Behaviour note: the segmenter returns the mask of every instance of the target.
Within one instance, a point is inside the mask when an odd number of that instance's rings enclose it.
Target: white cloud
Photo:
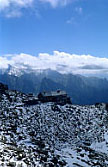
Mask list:
[[[62,73],[70,73],[86,75],[93,75],[97,76],[100,75],[104,76],[107,75],[108,77],[108,58],[104,58],[94,57],[90,55],[83,55],[69,54],[64,52],[54,51],[52,55],[51,55],[47,53],[40,53],[37,57],[30,55],[22,53],[18,55],[5,55],[5,56],[0,58],[0,67],[1,69],[5,68],[9,68],[8,67],[9,64],[14,67],[18,69],[30,68],[36,70],[40,70],[51,68],[49,69],[56,70]]]
[[[77,1],[75,0],[0,0],[0,13],[1,11],[4,15],[4,16],[9,18],[12,17],[17,17],[21,16],[23,11],[22,10],[22,9],[31,7],[32,5],[35,8],[36,5],[38,5],[38,3],[44,4],[48,3],[47,4],[49,3],[53,8],[60,6],[65,6],[71,2]]]
[[[81,19],[83,18],[78,16],[82,16],[83,12],[83,8],[81,7],[76,7],[75,9],[74,7],[75,14],[74,12],[73,16],[72,16],[65,22],[68,24],[78,25],[80,21],[80,19]]]
[[[10,5],[15,5],[21,7],[26,7],[32,4],[34,0],[0,0],[0,10],[4,10],[6,8],[12,6]]]
[[[60,5],[61,6],[66,6],[68,3],[74,1],[72,0],[39,0],[44,3],[48,3],[53,7],[55,8],[56,7]]]
[[[0,0],[0,10],[2,10],[10,5],[10,1],[8,0]]]
[[[23,8],[30,7],[33,3],[34,2],[48,3],[53,7],[57,7],[59,5],[65,6],[66,5],[70,2],[76,1],[74,0],[0,0],[0,10],[2,11],[6,9],[7,8],[9,8],[14,5],[15,6],[20,7],[18,8]]]
[[[2,12],[5,16],[9,18],[12,17],[18,17],[22,15],[21,9],[31,7],[34,1],[35,0],[0,0],[0,12]]]
[[[83,10],[83,8],[81,7],[76,7],[75,10],[78,14],[82,14]]]
[[[3,57],[0,57],[0,69],[7,69],[8,68],[8,64],[10,64],[10,62],[7,58]]]
[[[75,19],[76,18],[72,17],[65,22],[68,24],[72,24],[76,25],[77,24]]]
[[[18,17],[22,15],[23,13],[23,9],[29,8],[33,7],[32,8],[34,12],[34,8],[35,10],[37,6],[38,8],[38,4],[41,3],[41,5],[44,4],[48,4],[48,2],[51,6],[51,7],[55,8],[59,6],[65,6],[73,2],[78,0],[0,0],[0,11],[3,15],[4,13],[4,16],[9,18],[12,17]],[[81,10],[81,8],[77,10],[80,12]]]
[[[16,17],[20,17],[22,14],[23,13],[19,10],[14,10],[16,11],[12,10],[10,11],[5,13],[5,16],[8,18]]]

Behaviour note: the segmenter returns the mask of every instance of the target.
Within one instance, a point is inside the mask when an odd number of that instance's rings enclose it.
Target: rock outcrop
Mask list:
[[[6,94],[2,92],[2,98],[0,102],[0,166],[3,167],[41,167],[79,167],[107,167],[108,165],[108,112],[105,104],[99,104],[88,106],[82,106],[67,104],[63,106],[57,105],[53,103],[47,103],[28,106],[24,105],[23,101],[27,99],[27,95],[16,91],[11,91],[7,90]]]

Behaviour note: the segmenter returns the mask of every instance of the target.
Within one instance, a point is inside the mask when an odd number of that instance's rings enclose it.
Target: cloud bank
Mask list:
[[[89,55],[79,55],[66,53],[64,52],[54,51],[52,55],[51,55],[47,53],[40,53],[37,57],[30,55],[22,53],[20,54],[11,55],[7,55],[0,57],[0,69],[7,69],[9,65],[10,65],[17,69],[22,70],[26,69],[26,70],[30,69],[35,70],[43,70],[48,69],[55,70],[61,73],[68,73],[79,74],[88,76],[92,75],[93,76],[107,76],[108,78],[108,58],[104,58],[96,57]]]

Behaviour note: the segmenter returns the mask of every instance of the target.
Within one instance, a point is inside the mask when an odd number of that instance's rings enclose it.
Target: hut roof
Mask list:
[[[57,96],[66,95],[66,92],[64,91],[59,90],[55,91],[47,92],[42,92],[42,94],[44,97],[53,96]]]

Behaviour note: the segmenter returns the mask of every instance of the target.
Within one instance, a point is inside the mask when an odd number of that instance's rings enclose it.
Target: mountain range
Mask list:
[[[80,75],[66,74],[62,74],[56,71],[49,69],[44,70],[40,70],[26,69],[28,70],[20,69],[16,69],[11,66],[9,66],[7,70],[3,71],[2,69],[0,72],[0,82],[1,82],[8,85],[10,89],[21,91],[25,93],[32,93],[37,95],[39,92],[44,91],[53,91],[58,89],[65,90],[67,93],[71,98],[73,104],[81,104],[81,105],[98,103],[103,102],[108,102],[108,80],[105,78],[91,77],[87,77]]]

